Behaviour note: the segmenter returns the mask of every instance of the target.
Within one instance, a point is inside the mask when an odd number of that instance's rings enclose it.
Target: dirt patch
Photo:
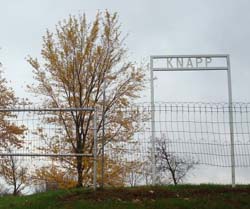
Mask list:
[[[236,189],[228,188],[204,189],[199,188],[189,189],[178,189],[178,191],[172,191],[167,189],[161,188],[142,188],[124,189],[121,188],[117,189],[111,189],[99,190],[95,192],[90,192],[92,191],[86,192],[86,191],[74,193],[59,199],[64,202],[83,199],[86,200],[101,201],[109,199],[113,200],[122,201],[134,201],[153,200],[161,198],[186,198],[205,197],[207,198],[220,195],[232,193],[237,194],[250,194],[250,188],[234,188]]]

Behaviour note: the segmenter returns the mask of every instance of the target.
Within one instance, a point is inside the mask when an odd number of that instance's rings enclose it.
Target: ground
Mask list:
[[[250,185],[238,186],[233,189],[229,186],[223,185],[181,185],[179,186],[144,187],[126,188],[110,188],[103,191],[99,190],[95,192],[91,190],[81,189],[64,190],[42,193],[28,196],[16,197],[8,196],[0,198],[0,209],[82,209],[86,208],[91,209],[250,209]]]

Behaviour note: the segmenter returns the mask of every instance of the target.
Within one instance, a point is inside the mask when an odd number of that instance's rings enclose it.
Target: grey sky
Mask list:
[[[250,101],[250,95],[248,91],[250,87],[250,40],[250,12],[250,0],[146,0],[128,0],[124,1],[110,0],[26,0],[18,1],[13,0],[5,1],[1,0],[0,15],[0,48],[0,59],[3,64],[6,78],[12,81],[12,85],[18,96],[29,96],[25,91],[26,84],[32,83],[32,69],[25,60],[26,55],[39,56],[43,37],[47,28],[53,30],[58,21],[67,18],[69,14],[77,14],[85,12],[91,21],[98,10],[102,11],[107,9],[113,12],[118,12],[124,35],[128,33],[127,44],[130,58],[135,61],[149,60],[149,55],[180,54],[231,54],[233,90],[233,101]],[[221,72],[205,73],[172,73],[157,73],[156,90],[156,101],[209,101],[214,102],[227,101],[227,85],[226,74]],[[149,97],[144,97],[143,101],[149,101]],[[142,94],[148,96],[148,92]]]
[[[1,27],[0,40],[1,51],[0,56],[4,66],[6,77],[13,82],[14,87],[19,95],[24,95],[25,84],[32,82],[32,70],[25,60],[26,55],[39,56],[42,36],[47,28],[53,30],[56,23],[71,14],[86,13],[91,21],[97,11],[107,9],[118,12],[124,34],[129,33],[127,44],[131,59],[139,62],[144,59],[148,59],[149,55],[162,54],[193,54],[216,53],[231,54],[233,85],[233,96],[235,101],[249,101],[248,89],[249,87],[250,73],[248,69],[250,65],[249,53],[250,43],[248,39],[250,35],[248,24],[250,20],[250,2],[246,0],[188,0],[163,0],[159,1],[147,0],[129,0],[125,1],[109,0],[93,0],[89,1],[79,0],[70,1],[66,0],[39,0],[35,1],[29,0],[17,1],[2,1],[0,12],[0,23]],[[226,76],[222,73],[160,73],[156,82],[156,100],[167,101],[179,100],[184,101],[227,101]]]

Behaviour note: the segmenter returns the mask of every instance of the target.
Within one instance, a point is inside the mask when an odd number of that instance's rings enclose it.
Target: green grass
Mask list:
[[[250,209],[250,185],[239,186],[235,189],[225,185],[180,185],[178,186],[143,187],[129,188],[118,188],[114,189],[110,188],[103,191],[94,192],[90,190],[82,189],[62,190],[43,193],[27,196],[16,197],[10,196],[0,197],[0,209],[82,209],[86,208],[87,209]]]

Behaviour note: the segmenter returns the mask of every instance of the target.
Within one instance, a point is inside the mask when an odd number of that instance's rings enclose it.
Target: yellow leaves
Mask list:
[[[127,98],[121,98],[120,101],[123,107],[124,105],[124,107],[128,106],[129,103]]]
[[[12,122],[10,122],[10,118],[17,118],[17,115],[12,112],[1,112],[0,115],[0,148],[8,151],[9,153],[14,148],[19,148],[23,146],[23,140],[24,134],[27,129],[24,125],[19,126]],[[23,188],[23,184],[26,182],[27,174],[27,169],[23,167],[20,167],[20,163],[12,156],[8,157],[1,158],[0,169],[0,176],[4,179],[6,183],[14,187],[14,194],[16,194]],[[0,104],[1,108],[10,108],[19,103],[17,96],[16,98],[14,92],[11,88],[7,88],[7,83],[5,79],[0,74]],[[38,66],[36,62],[32,62],[34,67]],[[17,189],[17,184],[19,186]]]
[[[113,27],[117,24],[118,16],[117,18],[117,13],[112,14],[110,13],[106,10],[104,15],[104,19],[103,23],[104,27],[104,35],[108,42],[111,41],[111,37],[112,35],[115,36],[114,40],[118,39],[117,32],[119,28],[119,26],[115,27]]]
[[[26,129],[24,126],[19,126],[14,123],[10,122],[9,118],[15,118],[18,116],[12,112],[1,112],[0,115],[0,139],[1,137],[0,143],[0,147],[8,148],[9,147],[13,146],[20,147],[22,143],[22,137]],[[0,76],[0,104],[1,108],[8,108],[12,107],[17,104],[19,102],[17,97],[15,97],[14,91],[10,88],[7,87],[7,83],[5,79],[4,78],[3,79],[1,73]]]
[[[11,125],[10,123],[7,127],[6,125],[6,131],[9,133],[11,133],[15,135],[22,135],[26,129],[24,126],[18,126],[20,127],[16,126],[13,122]]]
[[[105,25],[104,32],[105,35],[108,39],[109,41],[110,33],[110,27],[106,26]]]
[[[35,174],[34,179],[42,181],[44,181],[47,183],[57,183],[59,189],[64,189],[71,188],[76,186],[76,182],[74,179],[72,174],[68,173],[68,171],[64,171],[60,169],[53,165],[49,166],[51,167],[42,167],[41,169],[37,169]]]
[[[130,77],[127,87],[120,89],[127,92],[118,95],[126,95],[129,97],[135,97],[135,92],[139,91],[143,78],[142,74],[136,71],[131,64],[122,59],[125,51],[120,35],[117,14],[112,14],[105,10],[104,15],[98,12],[92,25],[87,25],[85,15],[78,17],[72,16],[57,25],[55,35],[49,30],[43,38],[44,42],[42,50],[42,54],[44,59],[44,65],[42,68],[36,59],[29,58],[28,61],[35,70],[35,78],[38,82],[38,88],[32,87],[34,93],[38,93],[47,97],[51,100],[59,101],[58,97],[65,98],[64,103],[71,105],[80,105],[84,104],[89,107],[88,101],[93,101],[97,98],[100,98],[101,80],[106,79],[109,83],[115,81],[116,90]],[[125,63],[121,65],[122,70],[118,70],[122,61]],[[121,101],[125,106],[125,98]],[[133,74],[129,73],[132,69]]]
[[[105,166],[104,170],[105,170],[104,174],[105,174],[104,178],[104,182],[105,186],[119,187],[125,185],[125,176],[123,171],[124,169],[123,165],[122,165],[118,162],[109,158],[110,157],[105,156]],[[101,181],[101,174],[102,170],[101,163],[101,159],[99,159],[98,164],[97,173],[98,173],[97,177],[97,181],[100,185]]]
[[[118,140],[129,141],[137,127],[135,124],[138,118],[138,114],[131,112],[128,116],[121,112],[110,113],[110,111],[129,106],[142,88],[143,88],[144,76],[141,69],[135,67],[132,63],[127,61],[126,50],[121,33],[117,13],[112,14],[105,10],[104,14],[98,12],[95,19],[91,24],[87,23],[85,15],[80,15],[80,17],[71,16],[57,25],[55,33],[48,31],[43,39],[42,56],[44,64],[40,66],[38,60],[30,58],[28,61],[34,69],[35,78],[38,84],[31,87],[31,91],[42,96],[45,105],[51,107],[94,107],[98,109],[102,107],[103,84],[105,80],[107,86],[106,115],[108,116],[106,122],[106,136],[114,145]],[[92,129],[93,121],[93,117],[88,118],[84,112],[84,117],[74,114],[63,114],[58,118],[48,117],[45,123],[51,123],[63,129],[58,135],[65,147],[65,152],[77,152],[81,150],[91,153],[93,149],[93,134]],[[123,177],[119,174],[120,166],[119,164],[112,166],[112,174],[108,177],[115,182],[122,182]],[[91,181],[91,161],[83,161],[84,173],[85,177]],[[49,139],[54,141],[49,144],[48,149],[56,154],[59,149],[58,144],[55,139]],[[75,161],[62,160],[61,165],[70,169],[75,165]],[[59,175],[59,179],[63,178],[51,168],[50,173],[52,176]],[[43,139],[47,138],[44,134],[38,132]],[[101,120],[98,120],[97,127],[101,127]],[[77,171],[76,167],[74,167],[76,176]],[[49,176],[48,172],[43,174]]]
[[[107,75],[106,78],[108,80],[116,80],[117,79],[117,75]]]
[[[29,56],[27,59],[28,63],[35,69],[36,69],[36,70],[40,68],[40,66],[37,59],[38,58],[34,59],[33,58]]]
[[[94,44],[98,37],[99,27],[99,14],[97,14],[96,19],[93,24],[92,29],[91,27],[91,31],[86,41],[86,45],[84,53],[86,57],[90,57],[89,56],[91,53],[93,49]]]

